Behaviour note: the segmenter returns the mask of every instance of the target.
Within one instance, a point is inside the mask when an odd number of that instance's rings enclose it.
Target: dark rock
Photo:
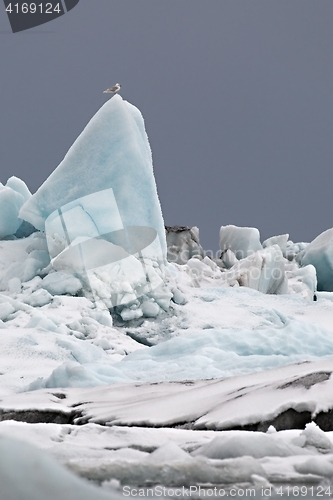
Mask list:
[[[72,424],[74,420],[78,415],[77,411],[68,413],[52,411],[32,410],[23,410],[19,411],[11,410],[6,411],[0,411],[0,421],[12,420],[29,423],[45,423],[68,424]]]
[[[302,377],[300,377],[296,379],[278,387],[276,388],[279,389],[285,389],[289,387],[303,387],[309,390],[312,386],[325,381],[329,379],[332,373],[333,372],[317,372],[315,373],[311,373]]]
[[[174,225],[176,226],[165,226],[166,233],[178,233],[186,231],[189,231],[191,228],[187,226],[180,226]]]
[[[141,335],[138,333],[130,331],[126,331],[126,335],[133,339],[135,341],[143,345],[150,347],[154,345],[154,344],[149,341],[149,339],[145,338],[143,334]]]
[[[330,410],[326,412],[321,412],[314,418],[314,422],[324,431],[333,431],[333,409]]]

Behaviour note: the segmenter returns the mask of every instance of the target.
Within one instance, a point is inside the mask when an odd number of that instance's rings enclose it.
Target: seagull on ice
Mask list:
[[[116,85],[105,90],[103,93],[114,93],[114,94],[118,92],[120,90],[121,86],[119,83],[116,83]]]

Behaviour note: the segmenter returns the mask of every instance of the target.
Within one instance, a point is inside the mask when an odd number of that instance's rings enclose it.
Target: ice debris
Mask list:
[[[5,186],[0,183],[0,239],[10,236],[15,234],[20,227],[23,221],[19,216],[19,212],[22,206],[31,196],[31,194],[26,185],[22,180],[12,176],[7,182]]]

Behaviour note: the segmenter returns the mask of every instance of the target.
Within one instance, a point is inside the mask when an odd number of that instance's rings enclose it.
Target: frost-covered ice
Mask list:
[[[122,381],[159,382],[165,380],[173,381],[221,378],[268,369],[302,361],[331,356],[333,352],[333,334],[320,327],[294,320],[288,321],[279,328],[263,327],[256,330],[210,329],[182,334],[148,349],[142,349],[130,354],[120,362],[102,366],[89,363],[66,363],[58,368],[46,379],[40,382],[40,387],[62,387],[112,383]],[[80,369],[80,378],[76,376]]]
[[[139,488],[143,477],[152,485],[163,485],[188,488],[197,484],[223,487],[227,490],[233,485],[238,489],[259,487],[257,493],[260,499],[261,485],[272,486],[272,497],[277,488],[291,480],[293,484],[315,485],[315,491],[324,479],[328,488],[327,478],[331,477],[332,455],[315,446],[308,444],[302,430],[296,430],[264,433],[249,433],[241,431],[193,431],[181,429],[162,429],[115,426],[108,427],[91,424],[80,426],[53,424],[28,424],[20,422],[8,421],[0,423],[0,440],[5,434],[8,443],[10,437],[15,436],[28,443],[33,443],[78,474],[103,485],[105,493],[109,493],[112,486],[112,493],[109,498],[117,498],[117,494],[122,492],[124,487]],[[61,487],[65,490],[68,484],[85,494],[83,484],[76,480],[67,473],[62,479]],[[29,450],[32,455],[45,458],[45,454],[25,445],[18,447],[17,443],[14,450]],[[26,476],[28,484],[33,482],[34,476],[28,468]],[[321,431],[314,428],[307,431],[308,437]],[[329,442],[333,442],[332,433],[322,433]],[[44,471],[52,463],[50,459],[45,459]],[[55,469],[57,474],[63,472],[58,465]],[[248,453],[245,457],[242,452],[242,445]],[[225,458],[225,454],[232,454],[232,458]],[[230,444],[229,453],[225,452]],[[44,479],[48,483],[48,475]],[[20,496],[14,500],[21,500]]]

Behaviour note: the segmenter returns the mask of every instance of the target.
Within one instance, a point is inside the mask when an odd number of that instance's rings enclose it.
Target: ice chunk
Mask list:
[[[21,210],[22,217],[41,229],[45,228],[49,250],[55,270],[78,275],[85,285],[84,289],[93,294],[97,308],[125,307],[126,287],[129,282],[136,299],[145,295],[153,296],[155,288],[163,286],[166,257],[166,243],[164,225],[155,183],[150,149],[141,112],[118,96],[115,96],[104,105],[92,119],[66,155],[63,161]]]
[[[156,317],[158,314],[160,310],[159,306],[154,302],[148,301],[144,301],[141,307],[143,315],[146,317]]]
[[[182,292],[177,288],[173,288],[172,291],[173,295],[172,300],[173,302],[180,305],[184,305],[186,302],[186,298]]]
[[[63,387],[86,387],[90,385],[100,385],[108,382],[112,378],[117,382],[123,382],[127,380],[117,369],[110,366],[99,366],[99,370],[98,373],[89,370],[89,365],[84,366],[76,362],[66,362],[54,370],[49,378],[44,382],[43,380],[39,379],[34,382],[29,386],[29,390],[35,390],[44,387],[50,388]],[[104,352],[97,347],[90,345],[99,351]]]
[[[232,250],[238,259],[242,259],[263,248],[260,242],[260,234],[258,229],[247,227],[240,227],[232,225],[229,225],[220,227],[220,248],[222,254],[229,249]]]
[[[282,235],[274,236],[269,238],[264,241],[262,245],[264,249],[265,248],[274,245],[278,245],[280,248],[284,256],[286,255],[287,243],[289,239],[289,234],[284,234]]]
[[[261,458],[269,456],[282,457],[305,454],[308,453],[301,448],[284,442],[275,438],[274,435],[269,435],[262,433],[250,433],[239,431],[237,434],[233,433],[229,436],[220,436],[215,438],[209,443],[204,445],[194,452],[193,455],[202,455],[212,459],[219,459],[234,458],[244,456],[251,456],[255,458]]]
[[[192,457],[173,442],[168,442],[158,448],[147,457],[146,461],[155,463],[162,462],[168,463],[174,461],[181,462],[194,460]]]
[[[26,326],[26,328],[39,328],[47,330],[54,332],[57,328],[57,326],[52,320],[47,318],[43,315],[39,315],[41,316],[35,316],[31,318],[31,319]]]
[[[10,315],[15,312],[15,308],[13,306],[10,302],[5,302],[0,304],[0,320],[5,321],[3,320],[7,320]]]
[[[226,249],[228,250],[223,251],[221,256],[221,260],[226,268],[226,269],[230,269],[231,268],[236,264],[237,264],[237,258],[234,253],[231,249]]]
[[[8,187],[20,194],[23,198],[25,202],[26,201],[31,197],[31,193],[24,181],[14,176],[12,176],[7,180],[6,187]]]
[[[21,280],[17,277],[13,277],[15,278],[11,278],[8,282],[8,288],[11,294],[16,294],[21,292],[21,286],[22,288]]]
[[[44,268],[49,264],[49,254],[43,250],[34,250],[34,242],[41,241],[41,238],[36,238],[34,234],[31,238],[27,238],[25,242],[17,240],[6,243],[10,252],[10,259],[7,258],[7,262],[0,274],[0,285],[3,290],[9,288],[9,283],[12,279],[16,279],[16,285],[13,285],[13,293],[17,293],[21,290],[17,280],[19,280],[23,283],[31,280],[37,276],[41,271],[45,276]],[[30,252],[28,256],[25,250],[25,245],[30,242],[31,240],[33,243],[27,246],[27,250]]]
[[[24,202],[28,200],[31,194],[24,182],[16,177],[11,177],[4,186],[0,182],[0,239],[15,234],[19,229],[23,220],[18,217],[19,212]]]
[[[236,281],[239,285],[248,287],[259,291],[263,293],[274,294],[288,293],[287,281],[285,273],[285,265],[281,250],[277,245],[275,245],[254,253],[246,258],[241,260],[228,271],[222,274],[223,279],[232,286]]]
[[[121,216],[123,226],[146,226],[154,228],[158,233],[164,252],[166,248],[164,226],[152,168],[151,154],[142,116],[139,110],[117,95],[105,103],[92,119],[70,149],[62,162],[32,197],[22,207],[20,217],[28,221],[40,230],[44,230],[46,219],[55,211],[67,204],[90,194],[98,193],[108,188],[112,188]]]
[[[12,235],[17,231],[21,224],[22,220],[18,218],[19,211],[24,202],[24,199],[21,194],[20,194],[8,187],[4,186],[0,183],[0,238],[4,238],[8,236]]]
[[[90,316],[102,325],[110,327],[112,327],[113,324],[111,315],[108,312],[104,311],[95,310],[90,312]]]
[[[180,460],[160,461],[154,461],[152,455],[151,460],[147,458],[139,462],[132,460],[104,460],[100,462],[83,460],[71,462],[71,469],[79,474],[100,482],[114,478],[124,485],[142,485],[146,488],[134,489],[142,497],[153,490],[150,488],[146,489],[147,485],[169,485],[173,488],[159,488],[157,497],[149,496],[154,500],[158,497],[162,498],[191,497],[195,498],[214,497],[214,492],[223,491],[212,485],[230,484],[250,483],[253,474],[264,477],[265,472],[259,461],[249,457],[244,457],[216,462],[199,457]],[[130,487],[126,486],[123,490],[126,496],[130,491]],[[239,500],[238,496],[229,495]],[[185,490],[184,496],[179,494]],[[163,489],[166,496],[162,497]],[[175,491],[174,486],[180,487]],[[195,485],[205,485],[200,487]],[[182,491],[182,487],[187,488]]]
[[[295,465],[294,467],[296,471],[302,474],[309,474],[316,475],[321,477],[326,475],[329,479],[333,477],[333,463],[327,460],[323,457],[313,457],[308,460],[304,462]],[[329,487],[326,488],[330,491]]]
[[[42,280],[41,286],[48,292],[53,295],[65,295],[67,294],[74,295],[78,293],[78,291],[82,289],[82,284],[80,280],[72,275],[60,272],[56,272],[48,275]]]
[[[306,437],[305,446],[312,446],[320,450],[325,451],[329,451],[333,448],[332,444],[330,440],[327,436],[324,431],[322,431],[314,422],[310,422],[312,423],[306,424],[306,429],[302,431],[301,436]]]
[[[27,443],[1,435],[0,438],[0,455],[7,458],[1,460],[0,472],[1,498],[8,500],[71,500],[75,497],[81,500],[102,500],[119,499],[123,496],[115,492],[110,497],[110,494],[80,479],[62,466],[57,461],[50,457],[43,451]]]
[[[167,258],[169,262],[180,264],[184,264],[194,256],[199,256],[204,257],[204,251],[199,241],[199,229],[195,227],[190,228],[186,226],[166,226]]]
[[[45,264],[38,259],[33,257],[28,256],[30,257],[24,262],[22,275],[20,277],[23,283],[31,280],[43,269],[44,265]]]
[[[294,243],[294,242],[290,240],[287,242],[285,256],[289,261],[293,261],[294,260],[299,263],[301,262],[301,258],[303,254],[305,249],[309,244],[310,243],[302,242]]]
[[[308,265],[300,269],[294,261],[289,264],[289,262],[286,267],[286,275],[288,279],[288,287],[289,293],[298,293],[304,298],[312,301],[317,288],[317,279],[316,270],[313,265]]]
[[[143,312],[141,308],[136,308],[138,309],[123,309],[120,314],[121,314],[121,316],[124,321],[128,321],[136,319],[138,319],[143,316]]]
[[[318,291],[333,291],[333,228],[332,228],[322,233],[317,237],[304,249],[301,261],[302,266],[312,264],[316,269],[318,284]]]
[[[48,292],[44,289],[40,289],[35,291],[24,299],[24,302],[34,307],[41,307],[51,302],[53,298],[53,296]]]

